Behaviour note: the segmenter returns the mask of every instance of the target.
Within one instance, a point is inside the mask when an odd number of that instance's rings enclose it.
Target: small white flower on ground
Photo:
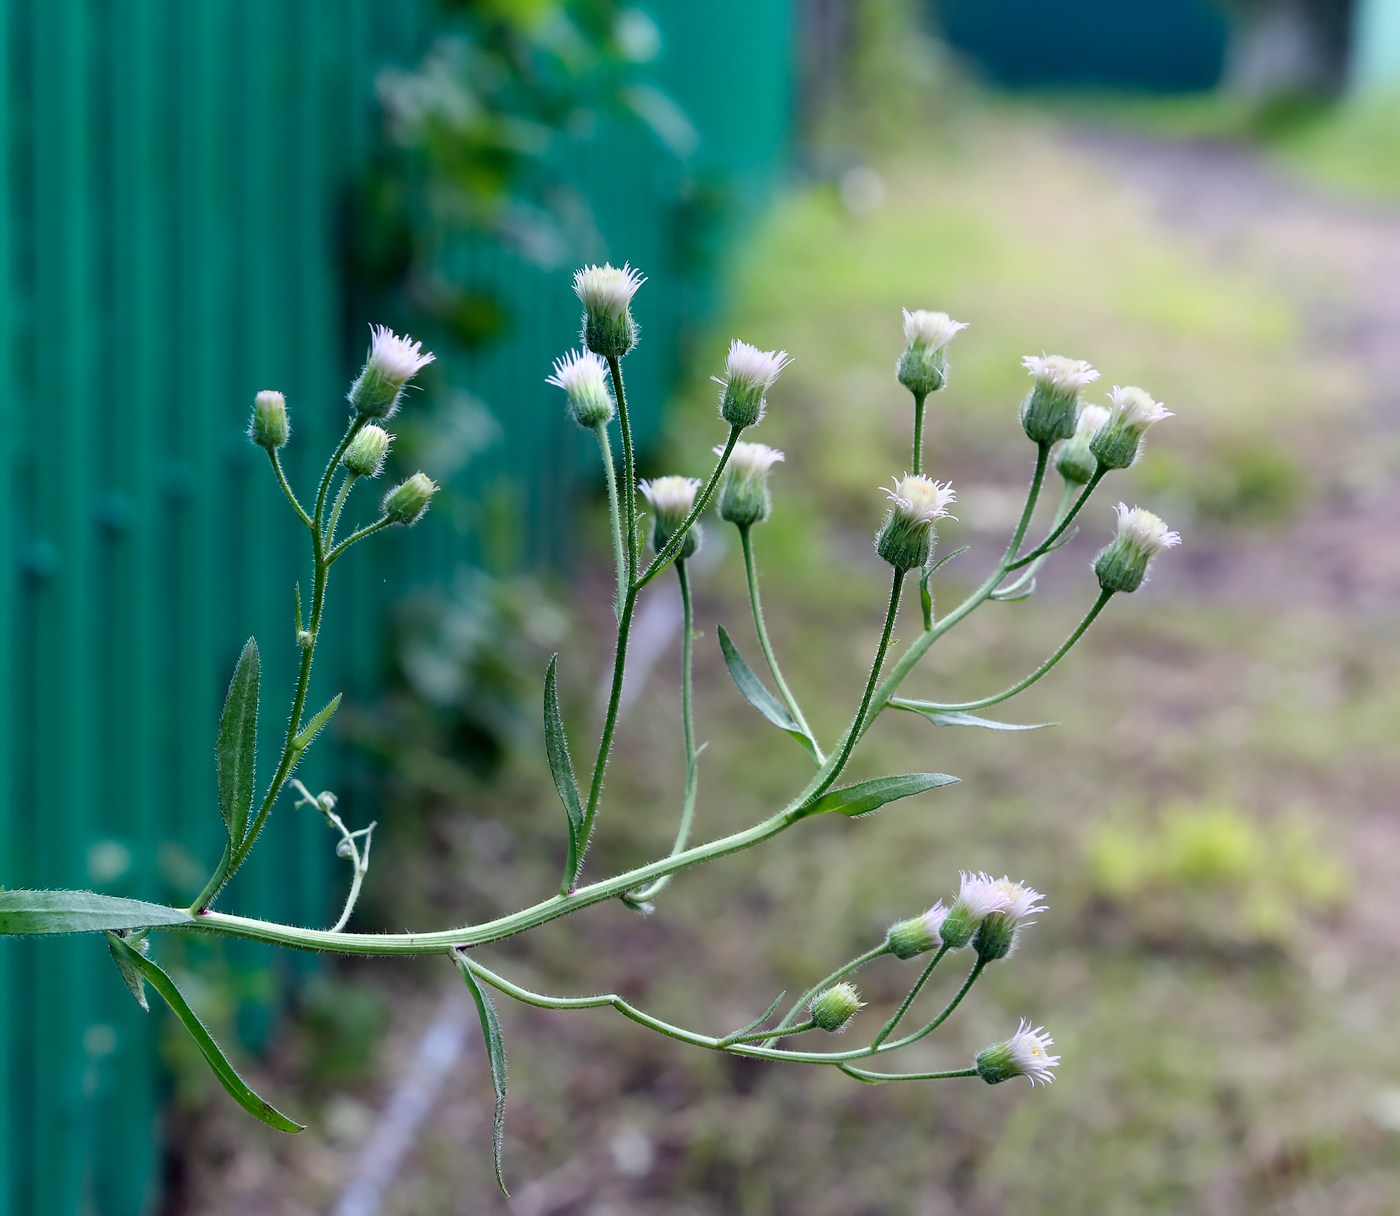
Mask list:
[[[585,266],[574,274],[573,289],[588,312],[615,320],[621,318],[628,309],[635,294],[646,279],[640,272],[630,267],[630,263],[619,269],[610,264]]]
[[[960,330],[968,327],[967,323],[953,321],[947,313],[922,310],[911,311],[903,309],[903,325],[906,344],[932,350],[940,350],[948,344]]]
[[[1038,381],[1062,394],[1073,394],[1099,378],[1099,373],[1087,361],[1068,358],[1063,356],[1042,354],[1041,356],[1025,356],[1022,360],[1023,366]]]

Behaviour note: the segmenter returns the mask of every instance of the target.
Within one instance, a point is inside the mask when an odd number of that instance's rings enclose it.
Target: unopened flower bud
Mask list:
[[[694,506],[695,496],[701,485],[700,480],[679,476],[667,476],[640,482],[639,489],[652,507],[654,515],[653,534],[653,545],[657,552],[661,552],[689,515]],[[677,553],[677,561],[689,558],[697,551],[702,538],[700,525],[697,523],[691,526]]]
[[[939,390],[946,385],[946,363],[944,349],[956,334],[968,325],[951,320],[947,313],[918,310],[912,313],[903,309],[903,321],[906,346],[897,367],[897,380],[920,397]]]
[[[296,641],[298,646],[303,649],[311,649],[315,644],[316,640],[316,636],[314,632],[307,630],[299,630],[296,635]]]
[[[1054,1043],[1054,1039],[1044,1033],[1044,1027],[1030,1028],[1030,1023],[1022,1018],[1017,1034],[1009,1040],[986,1047],[977,1055],[975,1063],[979,1076],[989,1084],[998,1084],[1017,1077],[1026,1076],[1032,1084],[1049,1084],[1055,1079],[1052,1071],[1059,1063],[1061,1057],[1049,1055],[1046,1049]]]
[[[410,525],[416,523],[426,512],[433,496],[439,488],[435,482],[422,472],[418,472],[386,493],[382,506],[383,512],[392,523]]]
[[[257,393],[248,432],[250,438],[256,445],[271,451],[276,450],[288,442],[290,431],[285,399],[282,393],[275,391],[262,391]]]
[[[727,353],[725,379],[714,378],[723,386],[720,407],[721,417],[732,426],[749,427],[761,420],[766,407],[766,392],[781,372],[791,361],[786,351],[760,351],[756,347],[735,339]]]
[[[582,341],[587,350],[605,358],[622,358],[635,346],[638,338],[638,328],[630,312],[630,305],[635,293],[647,279],[627,264],[621,269],[606,264],[586,266],[575,273],[572,287],[585,309],[582,330]]]
[[[849,982],[840,982],[822,991],[810,1002],[809,1009],[811,1019],[817,1028],[832,1033],[839,1033],[846,1028],[864,1003],[860,1001],[857,989]]]
[[[989,914],[1000,911],[1005,907],[1005,894],[998,882],[985,873],[960,872],[960,891],[947,913],[940,928],[942,939],[951,949],[958,949],[968,944]]]
[[[926,564],[933,550],[935,521],[948,515],[947,507],[957,498],[950,483],[939,483],[925,476],[906,474],[903,479],[896,479],[893,489],[884,489],[892,504],[876,537],[876,548],[880,556],[900,571],[921,568]]]
[[[1174,415],[1161,403],[1157,402],[1143,389],[1133,386],[1115,386],[1110,395],[1112,406],[1109,418],[1092,438],[1090,449],[1105,469],[1122,469],[1130,467],[1139,457],[1145,432],[1151,425]]]
[[[603,358],[591,351],[585,352],[570,351],[564,356],[554,361],[554,374],[545,381],[566,391],[569,414],[577,424],[590,431],[610,421],[614,414],[615,405],[607,383],[608,367]]]
[[[768,474],[773,464],[784,460],[784,454],[764,444],[739,442],[734,445],[725,469],[718,496],[718,512],[723,519],[743,528],[765,521],[771,512],[771,495],[768,485]],[[724,453],[723,445],[713,449],[718,456]]]
[[[391,442],[391,436],[380,427],[369,423],[358,432],[347,448],[342,458],[342,462],[350,472],[358,476],[374,478],[380,474]]]
[[[1021,421],[1028,438],[1037,443],[1052,443],[1073,436],[1079,409],[1079,394],[1082,388],[1098,378],[1099,374],[1088,362],[1057,356],[1024,356],[1023,365],[1034,377],[1033,388],[1021,406]]]
[[[905,960],[938,948],[944,944],[940,930],[949,912],[940,901],[922,915],[896,923],[888,931],[887,944],[891,952],[899,959]]]
[[[1031,914],[1045,910],[1045,906],[1036,902],[1043,897],[1033,889],[1003,877],[992,885],[1001,898],[1001,904],[983,918],[972,941],[973,948],[985,963],[1006,957],[1014,947],[1019,929],[1022,925],[1032,923],[1024,919]]]
[[[1110,413],[1108,409],[1095,405],[1084,405],[1080,411],[1074,435],[1061,445],[1056,455],[1056,467],[1065,481],[1077,485],[1083,485],[1091,480],[1098,467],[1098,458],[1090,451],[1090,443],[1094,435],[1108,420]]]
[[[1182,541],[1179,534],[1169,530],[1164,522],[1154,514],[1142,508],[1128,508],[1120,502],[1115,509],[1117,516],[1117,535],[1095,558],[1093,568],[1103,590],[1107,592],[1131,592],[1141,587],[1154,557],[1163,550],[1177,545]]]
[[[372,326],[372,343],[365,365],[349,391],[348,398],[352,406],[359,414],[375,418],[391,417],[399,407],[404,387],[425,366],[435,360],[434,354],[421,352],[421,342],[414,342],[407,336],[398,336],[385,326]]]

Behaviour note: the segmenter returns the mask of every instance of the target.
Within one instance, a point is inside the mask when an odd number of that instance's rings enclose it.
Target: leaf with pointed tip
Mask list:
[[[831,812],[839,812],[855,818],[878,809],[887,803],[959,781],[957,777],[936,773],[917,773],[898,776],[888,776],[865,781],[831,791],[797,813],[799,817]]]
[[[544,719],[547,756],[556,789],[566,812],[569,836],[565,889],[572,889],[583,861],[583,830],[584,816],[560,711],[557,688],[557,654],[551,658],[547,670],[544,688]]]
[[[186,910],[87,891],[57,890],[0,890],[0,935],[63,934],[190,924],[195,918]]]
[[[218,730],[216,756],[220,808],[232,846],[236,848],[243,842],[254,791],[254,774],[260,670],[260,659],[255,639],[250,637],[238,660],[226,695]]]
[[[134,998],[144,1011],[150,1012],[145,990],[144,980],[140,971],[129,960],[126,952],[117,950],[118,944],[127,944],[116,933],[108,932],[105,935],[108,940],[109,950],[118,971]]]
[[[507,1089],[506,1060],[498,1018],[493,1005],[470,969],[459,955],[454,951],[454,960],[475,1002],[481,1023],[495,1097],[493,1137],[494,1163],[498,1185],[503,1195],[509,1196],[503,1177],[502,1157],[505,1104]]]
[[[924,628],[926,632],[933,629],[933,601],[931,592],[929,588],[929,580],[933,572],[932,570],[926,570],[920,578],[920,598]]]
[[[755,1031],[774,1013],[786,994],[785,991],[779,994],[765,1012],[757,1018],[720,1040],[720,1046],[728,1046],[738,1039]]]
[[[115,958],[122,960],[133,969],[160,994],[190,1034],[223,1087],[248,1112],[275,1129],[289,1133],[301,1132],[305,1128],[281,1113],[260,1097],[242,1080],[201,1021],[189,1006],[170,977],[155,963],[115,935],[109,935],[108,942]]]
[[[746,700],[771,722],[792,736],[814,760],[818,759],[815,743],[793,719],[785,706],[773,696],[739,653],[724,627],[720,625],[717,630],[719,641],[726,664],[737,687]]]
[[[343,694],[338,694],[324,707],[315,715],[303,730],[299,732],[292,742],[292,750],[297,753],[304,752],[337,710]]]
[[[1030,724],[1019,724],[996,721],[961,711],[950,711],[933,709],[915,701],[893,698],[887,703],[892,707],[920,714],[939,727],[960,726],[977,727],[1005,731],[1018,731],[1040,729],[1060,724],[1053,722]]]

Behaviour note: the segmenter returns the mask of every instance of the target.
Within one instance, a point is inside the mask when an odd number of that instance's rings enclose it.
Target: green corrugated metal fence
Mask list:
[[[265,738],[271,739],[294,662],[290,591],[301,561],[284,505],[241,431],[255,390],[282,388],[294,412],[290,475],[304,487],[343,419],[340,401],[371,318],[350,313],[339,271],[344,207],[376,133],[372,76],[384,56],[408,57],[421,14],[409,0],[0,0],[0,329],[0,530],[8,573],[0,585],[0,883],[79,887],[160,900],[186,899],[216,859],[221,828],[213,800],[212,744],[221,694],[242,640],[256,633],[264,656]],[[155,1018],[140,1013],[113,972],[100,941],[80,938],[0,943],[0,1216],[136,1215],[154,1202],[160,1081],[155,1062]],[[469,473],[468,498],[490,479],[509,481],[528,512],[532,550],[549,556],[582,450],[558,420],[560,404],[540,380],[575,320],[564,274],[525,269],[496,248],[467,251],[478,279],[500,282],[521,322],[499,346],[469,357],[444,352],[453,379],[492,407],[503,437]],[[706,136],[697,165],[751,198],[775,166],[787,134],[786,5],[670,0],[651,8],[671,42],[659,72]],[[631,259],[657,275],[639,308],[649,337],[631,370],[639,402],[660,402],[681,325],[697,311],[694,289],[672,279],[668,211],[658,203],[657,174],[678,171],[637,132],[613,129],[578,153],[578,183],[595,208],[610,256]],[[336,688],[372,691],[387,588],[448,578],[463,554],[459,535],[440,523],[389,544],[371,543],[335,571],[340,587],[311,698],[319,704]],[[223,905],[307,924],[325,920],[332,858],[324,827],[283,800],[253,861]],[[226,951],[245,1039],[257,1041],[263,954]],[[161,940],[162,958],[178,957],[177,942]]]

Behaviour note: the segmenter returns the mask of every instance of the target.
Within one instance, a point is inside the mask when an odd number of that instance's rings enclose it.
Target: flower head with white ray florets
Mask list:
[[[1045,1034],[1043,1026],[1032,1029],[1028,1020],[1021,1019],[1017,1032],[1011,1039],[985,1048],[976,1058],[976,1067],[980,1076],[989,1084],[997,1084],[1023,1075],[1033,1084],[1051,1084],[1054,1079],[1053,1069],[1058,1066],[1061,1056],[1051,1056],[1046,1049],[1054,1043],[1053,1038]]]
[[[876,548],[882,558],[898,569],[907,570],[921,567],[927,563],[934,544],[934,523],[949,515],[947,507],[957,499],[950,482],[941,483],[921,474],[907,474],[901,479],[896,479],[892,489],[882,488],[892,504],[876,538]]]
[[[1027,436],[1035,442],[1049,444],[1073,436],[1079,411],[1079,394],[1084,387],[1098,378],[1099,374],[1088,362],[1057,355],[1043,355],[1023,357],[1023,365],[1034,378],[1033,387],[1021,407],[1021,421]]]
[[[376,325],[371,327],[372,338],[365,365],[350,390],[348,398],[357,412],[367,417],[382,418],[392,416],[399,407],[403,390],[411,379],[424,367],[435,360],[434,354],[421,350],[422,342],[415,342],[410,337],[397,335],[386,326]]]
[[[771,498],[767,478],[773,464],[785,460],[784,453],[761,443],[738,442],[734,445],[725,469],[718,496],[718,511],[722,519],[744,528],[766,520],[771,511]],[[716,455],[723,455],[725,450],[722,444],[713,449]]]
[[[698,479],[681,476],[672,475],[639,482],[639,489],[654,511],[653,544],[658,552],[662,550],[693,509],[696,495],[701,485]],[[692,526],[682,544],[678,557],[683,559],[692,555],[699,546],[700,528],[697,524]]]
[[[1008,878],[995,879],[985,872],[960,872],[960,888],[941,929],[943,940],[953,948],[959,948],[973,939],[992,917],[1013,932],[1026,915],[1045,909],[1036,903],[1042,896],[1031,888],[1015,883]]]
[[[1129,508],[1122,502],[1116,505],[1117,531],[1114,539],[1096,556],[1093,566],[1104,592],[1135,591],[1144,580],[1153,559],[1164,550],[1179,545],[1182,537],[1176,532],[1169,530],[1165,522],[1151,512],[1139,507]]]
[[[1109,420],[1111,411],[1104,407],[1090,404],[1082,407],[1078,416],[1074,435],[1060,446],[1056,455],[1056,467],[1067,482],[1082,485],[1090,481],[1099,463],[1089,447],[1093,437]]]
[[[940,900],[920,916],[896,923],[888,930],[887,945],[891,953],[901,959],[907,959],[928,951],[938,948],[944,944],[941,934],[942,927],[948,915],[948,910]]]
[[[921,400],[929,394],[946,387],[947,367],[944,349],[966,324],[952,320],[946,313],[903,309],[903,327],[906,346],[897,365],[896,378]]]
[[[1135,463],[1141,454],[1143,439],[1148,428],[1173,415],[1162,403],[1155,401],[1147,391],[1135,386],[1115,386],[1109,396],[1112,407],[1109,417],[1091,439],[1091,450],[1105,469],[1124,469]]]
[[[563,389],[567,395],[570,416],[581,426],[590,430],[612,419],[615,407],[608,385],[609,370],[604,359],[591,351],[582,352],[572,350],[554,361],[554,374],[546,379],[546,383]]]
[[[1061,393],[1077,393],[1100,377],[1100,373],[1087,362],[1058,355],[1047,355],[1025,356],[1022,360],[1023,367],[1039,382]]]
[[[606,358],[622,358],[636,345],[638,328],[630,312],[632,299],[646,278],[626,263],[621,269],[605,264],[586,266],[576,272],[573,281],[573,289],[584,307],[582,339],[586,349]]]
[[[755,425],[762,417],[766,406],[766,393],[781,372],[791,361],[786,351],[763,351],[750,344],[734,338],[728,351],[724,379],[714,378],[723,387],[720,410],[722,418],[732,426],[743,427]]]
[[[1014,949],[1020,927],[1032,923],[1026,920],[1029,915],[1046,910],[1046,906],[1037,902],[1044,897],[1031,887],[1015,882],[1005,876],[991,883],[985,894],[998,900],[997,905],[986,914],[978,927],[972,943],[980,958],[986,963],[1005,957]],[[983,875],[979,878],[984,885],[987,877]]]
[[[931,350],[943,349],[963,329],[968,327],[967,323],[952,320],[947,313],[902,309],[904,337],[908,346],[919,346]]]

